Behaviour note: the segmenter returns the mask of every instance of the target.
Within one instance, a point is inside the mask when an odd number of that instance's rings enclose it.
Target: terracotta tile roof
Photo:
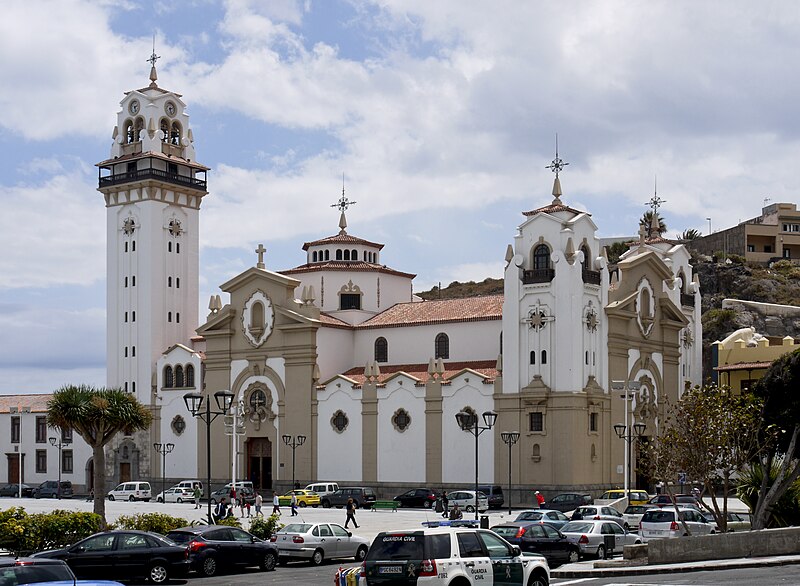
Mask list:
[[[462,322],[500,320],[502,316],[503,295],[484,296],[454,299],[401,303],[394,305],[383,312],[356,326],[357,329],[366,329],[455,322]]]
[[[5,395],[0,396],[0,413],[9,413],[11,407],[26,407],[30,408],[31,413],[45,413],[47,410],[47,402],[53,397],[51,392],[46,394]]]
[[[651,244],[666,243],[672,245],[676,245],[680,243],[674,240],[666,239],[659,235],[660,236],[656,236],[648,238],[645,241],[646,244]]]
[[[322,326],[330,327],[346,329],[353,329],[352,325],[328,314],[321,312],[319,321],[324,325]]]
[[[773,363],[768,361],[769,362],[743,362],[719,366],[712,368],[716,371],[740,371],[745,370],[766,369],[770,367]]]
[[[577,215],[585,212],[580,211],[560,203],[558,204],[552,203],[546,206],[529,211],[523,213],[524,216],[533,216],[540,213],[548,213],[548,214],[565,211],[570,212]]]
[[[471,361],[444,363],[445,371],[443,380],[448,381],[465,369],[471,369],[486,377],[483,382],[491,384],[498,375],[495,359],[486,361]],[[428,373],[428,364],[404,364],[402,365],[379,365],[381,373],[378,379],[379,384],[383,384],[387,379],[400,372],[405,373],[418,380],[419,384],[423,384],[431,377]],[[365,382],[364,366],[351,369],[341,374],[353,380],[360,386]]]
[[[304,243],[303,250],[308,250],[310,246],[315,246],[329,244],[360,244],[376,248],[380,251],[384,246],[384,244],[376,243],[344,233],[344,234],[341,233],[336,235],[327,237],[319,240]]]
[[[327,261],[325,262],[307,263],[294,268],[278,271],[280,274],[289,275],[325,270],[340,271],[348,271],[367,272],[371,271],[411,278],[413,279],[416,275],[395,270],[390,268],[385,265],[380,265],[363,261]]]

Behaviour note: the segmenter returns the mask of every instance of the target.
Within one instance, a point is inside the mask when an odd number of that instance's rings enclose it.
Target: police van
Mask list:
[[[407,530],[380,532],[373,541],[363,565],[363,575],[368,586],[389,585],[449,586],[453,584],[468,584],[478,586],[547,586],[549,582],[549,568],[544,557],[536,554],[521,553],[519,547],[510,544],[491,531],[465,527],[436,527],[419,530]]]

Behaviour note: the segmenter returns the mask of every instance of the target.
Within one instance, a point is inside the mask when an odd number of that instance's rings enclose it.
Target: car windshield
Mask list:
[[[518,531],[519,531],[519,527],[513,526],[499,526],[492,528],[492,532],[493,531],[502,537],[506,538],[511,537],[515,537]]]
[[[179,531],[173,531],[167,534],[166,538],[171,541],[178,544],[184,544],[192,541],[195,537],[194,533]]]
[[[27,584],[61,581],[73,583],[75,579],[70,569],[64,564],[28,564],[24,565],[17,565],[0,568],[0,585],[4,586],[8,585]]]
[[[539,520],[542,518],[543,514],[539,512],[523,512],[518,515],[516,519],[517,521],[530,520]]]
[[[282,528],[278,533],[306,533],[310,531],[313,525],[310,524],[289,524]]]
[[[647,523],[672,522],[674,519],[674,510],[669,510],[660,509],[656,510],[650,510],[644,513],[642,519],[642,523]]]
[[[561,533],[587,533],[592,532],[594,525],[591,523],[581,522],[575,521],[577,522],[570,522],[564,525],[561,529]]]
[[[386,534],[378,535],[373,542],[368,552],[367,560],[423,560],[423,548],[424,534],[415,532],[416,533],[390,534]]]

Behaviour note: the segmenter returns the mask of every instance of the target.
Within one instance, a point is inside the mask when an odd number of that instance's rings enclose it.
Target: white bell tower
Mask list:
[[[193,138],[185,105],[180,95],[158,87],[155,63],[158,56],[152,53],[149,87],[126,92],[112,137],[111,157],[99,164],[99,191],[103,194],[107,211],[107,385],[132,392],[145,405],[151,404],[151,387],[155,382],[155,365],[161,354],[177,342],[189,346],[198,324],[199,250],[199,211],[206,189],[207,168],[196,162]]]

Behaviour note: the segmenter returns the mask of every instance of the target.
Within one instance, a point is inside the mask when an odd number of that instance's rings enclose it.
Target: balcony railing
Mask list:
[[[99,186],[102,188],[117,185],[123,183],[132,182],[147,179],[157,179],[169,183],[206,191],[207,183],[206,179],[200,179],[158,169],[146,168],[113,175],[103,176],[99,177]]]
[[[541,269],[523,270],[523,277],[522,279],[524,284],[546,283],[552,281],[555,275],[555,270],[551,268]]]
[[[585,268],[582,272],[582,279],[584,283],[594,284],[599,286],[601,283],[601,273],[598,271],[586,270]]]
[[[681,293],[680,297],[682,306],[686,306],[693,307],[695,306],[695,298],[694,294]]]

